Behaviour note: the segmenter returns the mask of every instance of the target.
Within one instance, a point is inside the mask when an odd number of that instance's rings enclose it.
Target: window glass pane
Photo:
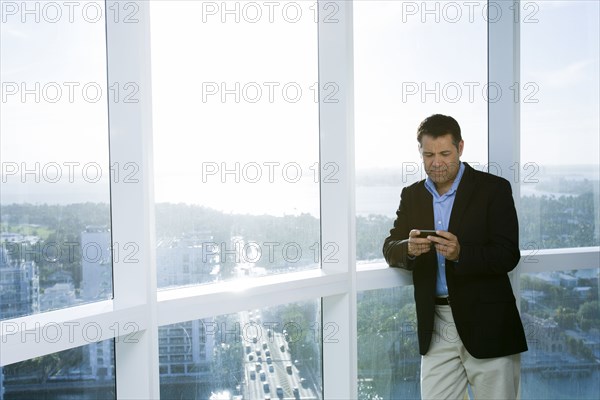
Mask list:
[[[555,399],[596,399],[600,390],[600,372],[597,361],[600,357],[600,339],[599,272],[599,268],[521,274],[521,312],[528,339],[529,351],[522,355],[522,399],[550,398]]]
[[[420,356],[418,352],[416,313],[412,286],[406,286],[389,289],[383,289],[359,292],[357,317],[358,333],[358,387],[359,399],[420,399]]]
[[[245,399],[282,398],[322,399],[320,302],[312,301],[251,310],[165,326],[159,328],[159,345],[161,397],[197,399],[220,398],[215,395],[234,396]]]
[[[114,350],[114,340],[106,340],[48,355],[13,364],[0,368],[0,399],[7,400],[28,400],[32,399],[61,400],[69,400],[116,399],[116,392]],[[2,387],[5,391],[2,398]]]
[[[357,1],[354,5],[354,47],[356,167],[357,255],[358,260],[382,261],[381,249],[384,238],[388,235],[399,204],[401,188],[426,177],[421,163],[416,136],[417,129],[421,121],[432,114],[452,115],[459,123],[465,144],[462,160],[479,169],[483,169],[487,160],[487,22],[482,13],[485,2],[461,2]]]
[[[319,233],[318,146],[317,25],[314,20],[314,4],[304,2],[254,2],[152,1],[150,7],[152,19],[153,111],[156,212],[158,247],[158,287],[165,287],[201,283],[318,267]]]
[[[3,2],[0,42],[0,78],[1,82],[0,131],[0,320],[112,297],[112,267],[110,246],[109,171],[107,109],[106,47],[104,2]]]
[[[550,248],[596,246],[600,245],[599,220],[600,125],[599,120],[600,96],[599,63],[600,33],[599,23],[600,3],[593,1],[541,1],[526,3],[521,25],[521,78],[523,83],[521,115],[521,163],[515,171],[521,183],[521,203],[520,208],[521,244],[523,248]]]

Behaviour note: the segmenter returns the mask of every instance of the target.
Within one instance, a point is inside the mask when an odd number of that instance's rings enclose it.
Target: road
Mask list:
[[[243,338],[244,352],[244,368],[246,384],[244,394],[244,399],[273,399],[294,400],[298,399],[311,400],[320,399],[311,388],[315,386],[310,382],[305,382],[304,388],[301,383],[298,367],[294,364],[285,339],[282,332],[270,331],[260,323],[260,310],[240,312],[240,323],[242,327],[252,324],[261,327],[259,336],[247,337]],[[294,393],[294,387],[298,389],[296,397]],[[271,359],[269,364],[267,353]],[[248,329],[252,333],[255,329]],[[279,386],[282,391],[277,392]]]

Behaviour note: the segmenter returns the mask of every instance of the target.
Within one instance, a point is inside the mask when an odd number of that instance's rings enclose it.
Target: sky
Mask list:
[[[281,2],[273,9],[260,2],[238,2],[227,12],[219,2],[151,1],[154,156],[157,201],[179,201],[236,207],[233,199],[240,190],[256,209],[276,209],[283,203],[291,205],[289,210],[318,207],[313,199],[318,188],[313,178],[318,155],[318,106],[314,98],[318,73],[317,34],[313,2]],[[420,162],[414,133],[420,121],[432,113],[452,114],[461,125],[465,144],[464,161],[487,163],[487,108],[482,89],[487,81],[487,33],[481,5],[469,10],[465,2],[438,2],[438,13],[426,13],[421,2],[357,1],[354,6],[355,132],[357,169],[399,169],[403,162]],[[102,2],[81,2],[70,23],[66,7],[59,22],[49,22],[55,15],[41,3],[40,21],[12,7],[21,3],[1,1],[0,64],[3,97],[0,106],[0,158],[3,163],[81,163],[108,163],[107,95],[116,94],[106,87],[106,46],[103,21],[93,15]],[[521,106],[521,161],[541,164],[599,164],[599,53],[598,3],[594,1],[541,1],[524,3],[521,12],[521,91],[530,101]],[[8,93],[24,83],[29,89],[39,82],[41,102],[21,101],[20,93]],[[81,87],[91,82],[101,86],[103,95],[97,103],[86,99]],[[109,18],[127,18],[133,9],[103,10]],[[67,82],[77,82],[73,102],[69,102]],[[61,101],[50,102],[57,84],[62,90]],[[293,181],[298,166],[305,175],[297,182]],[[336,10],[331,7],[325,17],[336,19]],[[335,97],[335,82],[330,82],[331,93]],[[118,83],[122,97],[127,91]]]
[[[54,162],[84,162],[104,160],[108,157],[106,89],[106,45],[103,20],[88,23],[78,12],[74,11],[73,22],[69,22],[68,9],[62,9],[63,17],[56,22],[49,22],[56,18],[49,8],[44,14],[43,2],[31,2],[40,4],[38,13],[26,14],[20,3],[2,0],[0,4],[0,75],[2,94],[0,101],[1,161]],[[103,91],[103,97],[98,98],[95,91],[99,84]],[[32,94],[26,95],[23,102],[23,89],[32,90]],[[12,5],[17,6],[16,14],[10,14]],[[90,12],[89,21],[95,20]],[[83,86],[88,85],[84,96]],[[73,88],[71,99],[69,86]],[[36,93],[39,97],[36,103]]]

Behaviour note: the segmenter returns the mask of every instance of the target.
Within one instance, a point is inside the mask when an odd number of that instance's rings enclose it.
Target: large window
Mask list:
[[[599,7],[597,2],[581,1],[559,2],[542,1],[529,3],[524,13],[521,29],[521,78],[524,90],[521,94],[521,163],[511,167],[516,177],[521,183],[521,246],[538,249],[595,246],[600,244],[599,210],[600,124],[598,110],[600,106],[600,83],[598,73],[600,68],[599,47],[600,28],[598,19]]]
[[[321,350],[321,323],[319,303],[313,301],[251,310],[165,326],[160,328],[159,348],[161,385],[161,394],[166,398],[207,398],[214,394],[229,395],[252,399],[283,396],[289,398],[322,398]],[[335,338],[335,325],[331,323],[324,329],[329,332],[328,340]]]
[[[520,185],[520,212],[521,248],[529,251],[523,260],[520,279],[520,304],[530,350],[522,357],[522,395],[524,399],[545,398],[596,398],[599,391],[597,361],[600,356],[600,338],[596,328],[600,314],[598,303],[598,256],[589,261],[583,260],[575,248],[598,246],[600,242],[598,209],[600,159],[598,134],[600,127],[598,109],[600,102],[598,70],[600,66],[599,49],[599,6],[597,2],[574,1],[570,2],[531,2],[524,7],[520,28],[521,32],[520,72],[523,91],[521,95],[521,161],[511,168]],[[543,261],[538,259],[546,253],[559,255],[573,253],[568,259]],[[549,253],[543,249],[559,249]]]
[[[356,257],[361,267],[378,265],[385,268],[382,253],[383,242],[392,227],[402,188],[426,177],[419,154],[416,131],[420,121],[433,114],[451,115],[460,123],[466,148],[461,159],[478,169],[487,169],[487,61],[486,20],[480,12],[470,18],[466,5],[452,2],[358,1],[354,6],[354,37],[356,148]],[[358,292],[357,298],[358,397],[362,399],[383,398],[420,398],[419,371],[420,359],[416,337],[416,320],[412,286]],[[471,3],[471,7],[482,8],[485,2]]]
[[[354,6],[354,50],[355,80],[357,259],[363,261],[382,261],[381,246],[393,224],[402,188],[426,177],[419,154],[416,131],[421,121],[432,114],[452,115],[459,122],[465,142],[465,148],[462,159],[478,169],[485,169],[487,161],[487,61],[486,20],[481,12],[485,2],[473,3],[468,6],[480,11],[469,16],[468,7],[455,2],[416,3],[409,1],[358,1]]]
[[[104,2],[85,1],[71,4],[74,9],[58,3],[40,2],[26,3],[3,1],[0,55],[0,79],[1,83],[0,122],[0,319],[4,319],[112,298],[111,230],[109,202],[109,180],[119,178],[118,172],[125,166],[109,165],[108,101],[122,101],[119,81],[107,85]]]
[[[418,398],[419,372],[411,273],[385,266],[380,249],[392,223],[402,187],[424,177],[414,134],[420,121],[432,113],[452,114],[461,125],[465,142],[463,161],[511,179],[520,218],[522,261],[511,277],[531,348],[522,358],[522,394],[524,398],[593,398],[598,392],[598,218],[598,3],[587,1],[553,2],[489,2],[329,1],[304,2],[202,1],[97,1],[69,2],[0,0],[0,399],[37,398],[185,398],[238,400],[242,398]]]
[[[567,398],[590,399],[596,398],[600,388],[599,372],[596,366],[596,361],[600,356],[600,336],[597,328],[600,322],[599,289],[599,268],[521,274],[521,312],[528,339],[529,350],[522,359],[523,399],[550,398]]]
[[[0,56],[0,320],[7,323],[2,326],[2,343],[7,346],[9,331],[15,336],[32,335],[32,339],[41,345],[60,342],[81,325],[61,325],[58,320],[48,321],[37,332],[23,320],[17,323],[12,319],[112,298],[112,255],[109,186],[123,167],[109,163],[108,103],[122,101],[119,82],[107,83],[106,63],[105,4],[99,1],[86,1],[73,3],[1,1]],[[101,341],[95,326],[91,326],[82,342],[87,345],[47,354],[53,350],[47,349],[37,357],[0,367],[0,399],[57,398],[115,398],[115,360],[112,340]],[[67,346],[76,345],[73,339]]]
[[[150,7],[152,22],[152,64],[155,192],[157,287],[174,289],[187,285],[232,282],[241,290],[257,278],[321,268],[319,187],[320,171],[336,174],[335,165],[320,167],[319,162],[317,28],[314,4],[291,2],[262,4],[254,2],[153,1]],[[159,327],[160,394],[166,398],[200,398],[238,396],[245,398],[285,397],[322,398],[319,303],[310,303],[238,311]]]
[[[421,358],[418,352],[418,343],[416,326],[416,312],[413,294],[413,286],[408,286],[359,292],[357,316],[358,320],[358,393],[360,399],[371,399],[384,398],[395,399],[399,398],[408,399],[420,399],[420,362]]]
[[[233,3],[152,1],[151,6],[152,30],[153,103],[156,217],[158,264],[158,284],[160,288],[245,278],[319,267],[319,194],[317,29],[312,4],[292,2],[264,4],[243,1]]]

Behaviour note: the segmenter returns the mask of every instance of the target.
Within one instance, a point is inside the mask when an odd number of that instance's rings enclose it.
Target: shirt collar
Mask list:
[[[459,162],[460,164],[458,172],[456,177],[450,189],[442,196],[439,195],[435,186],[434,182],[428,177],[427,177],[425,182],[425,186],[430,193],[436,197],[441,197],[453,195],[456,191],[463,175],[464,174],[465,166],[463,162]]]

